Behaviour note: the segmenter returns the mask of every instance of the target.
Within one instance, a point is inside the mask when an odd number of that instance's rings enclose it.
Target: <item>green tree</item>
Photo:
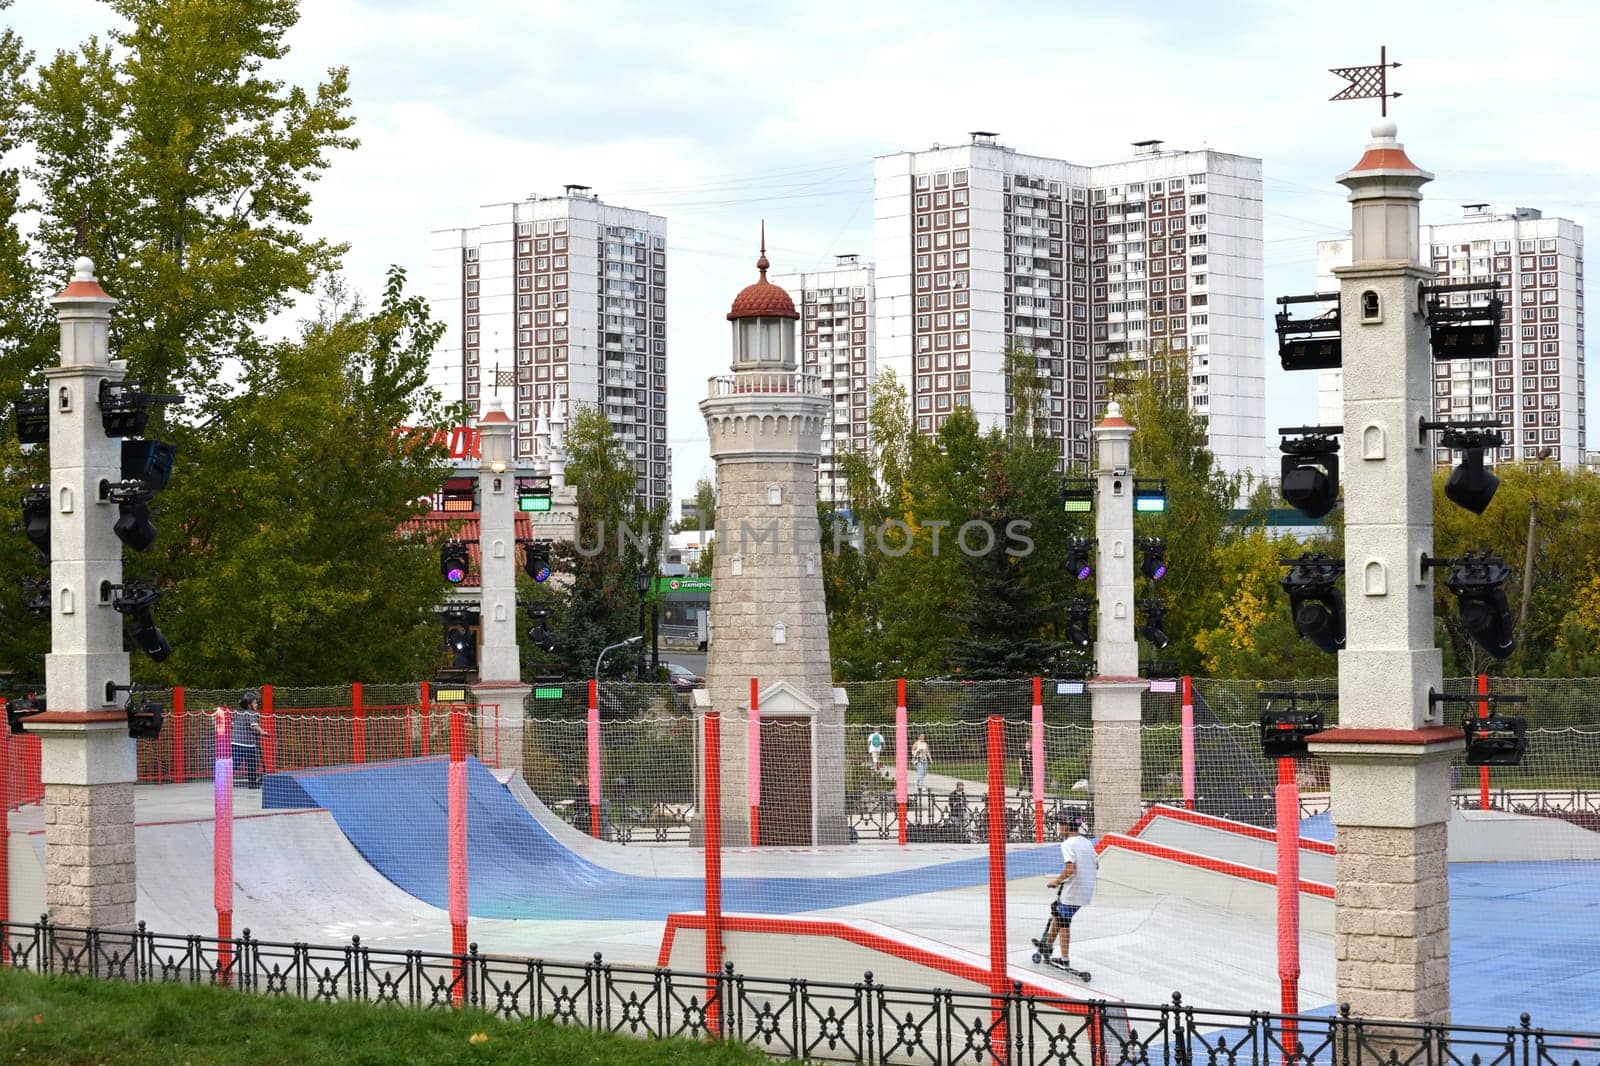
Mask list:
[[[1585,471],[1564,469],[1548,461],[1529,465],[1502,464],[1494,469],[1501,485],[1483,515],[1475,515],[1449,502],[1442,492],[1450,471],[1437,470],[1434,481],[1434,556],[1457,557],[1467,551],[1491,550],[1513,570],[1503,587],[1514,619],[1526,618],[1526,625],[1519,625],[1518,646],[1507,660],[1496,660],[1472,643],[1460,623],[1458,600],[1445,586],[1449,568],[1433,570],[1436,621],[1446,658],[1447,673],[1567,676],[1585,660],[1581,639],[1586,625],[1584,586],[1591,577],[1600,535],[1600,479]],[[1532,573],[1527,573],[1529,533],[1533,532]]]
[[[200,398],[226,394],[223,366],[255,344],[258,329],[336,267],[344,247],[309,235],[311,187],[335,150],[351,148],[347,70],[338,67],[309,92],[264,73],[288,53],[283,40],[298,20],[297,0],[107,0],[128,26],[52,57],[25,93],[23,127],[37,157],[27,172],[40,189],[39,243],[42,274],[58,283],[78,253],[93,257],[104,286],[121,300],[113,315],[113,347],[133,375],[157,391],[180,389]]]
[[[1278,562],[1308,551],[1319,551],[1337,558],[1342,556],[1342,548],[1326,539],[1303,543],[1290,534],[1273,535],[1257,526],[1243,530],[1219,546],[1215,556],[1215,570],[1200,617],[1216,620],[1197,629],[1192,640],[1201,657],[1200,672],[1209,677],[1250,679],[1327,678],[1337,674],[1336,657],[1326,654],[1295,631],[1289,599],[1279,583],[1287,571]]]
[[[1236,533],[1229,525],[1229,512],[1242,494],[1242,480],[1222,473],[1206,444],[1205,426],[1188,405],[1188,362],[1184,353],[1154,348],[1142,373],[1124,363],[1113,374],[1113,393],[1122,403],[1123,415],[1135,430],[1131,443],[1132,465],[1138,479],[1162,479],[1166,486],[1166,511],[1160,515],[1141,515],[1135,520],[1138,537],[1159,537],[1166,540],[1168,572],[1156,588],[1140,578],[1139,598],[1153,596],[1166,601],[1171,647],[1155,655],[1175,660],[1181,673],[1197,673],[1202,669],[1201,655],[1194,642],[1195,634],[1216,623],[1206,612],[1207,594],[1215,582],[1218,549]]]
[[[438,661],[440,636],[432,611],[440,597],[436,543],[416,526],[447,471],[442,449],[419,437],[400,437],[394,430],[419,410],[422,425],[446,425],[447,414],[426,386],[427,360],[444,326],[431,320],[423,297],[405,295],[403,271],[393,268],[379,308],[370,313],[333,283],[317,316],[292,340],[250,349],[241,364],[241,391],[207,404],[211,419],[194,430],[167,491],[158,496],[154,518],[162,533],[152,553],[128,557],[129,569],[168,589],[155,613],[176,654],[159,666],[135,655],[135,676],[169,683],[230,686],[271,681],[291,685],[424,676]]]
[[[712,477],[702,476],[697,480],[694,497],[696,516],[693,520],[680,520],[674,527],[675,532],[710,530],[715,529],[715,520],[717,496],[715,482]]]
[[[645,600],[638,587],[641,569],[653,588],[667,514],[665,505],[647,509],[637,497],[635,467],[615,437],[608,419],[600,408],[585,404],[577,409],[567,436],[566,480],[577,487],[578,520],[576,542],[556,545],[552,555],[561,576],[533,594],[553,611],[549,628],[557,646],[553,659],[569,677],[586,678],[592,675],[596,658],[606,646],[640,634],[639,611]],[[648,650],[642,643],[612,652],[605,662],[604,676],[632,675]],[[525,644],[522,650],[524,664],[531,667],[549,660]]]

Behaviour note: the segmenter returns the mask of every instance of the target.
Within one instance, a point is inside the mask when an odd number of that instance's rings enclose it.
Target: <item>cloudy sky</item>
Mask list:
[[[1093,164],[1127,157],[1131,141],[1158,137],[1174,148],[1207,147],[1264,158],[1266,297],[1314,289],[1316,240],[1340,233],[1349,213],[1333,177],[1360,156],[1377,104],[1325,102],[1342,84],[1325,68],[1375,62],[1380,43],[1405,65],[1394,75],[1401,140],[1437,180],[1425,190],[1424,221],[1451,221],[1466,202],[1532,206],[1588,224],[1600,201],[1600,86],[1591,64],[1600,11],[1585,3],[1319,3],[1022,2],[732,3],[476,0],[305,0],[281,76],[307,84],[332,65],[350,66],[360,148],[337,158],[315,193],[316,227],[352,244],[346,267],[355,286],[375,293],[390,262],[426,284],[428,232],[469,222],[474,207],[586,183],[605,200],[660,213],[670,220],[669,412],[678,496],[710,469],[698,407],[707,376],[727,367],[726,305],[752,276],[758,223],[767,220],[770,255],[778,271],[824,268],[838,252],[872,252],[872,157],[963,140],[968,129],[996,130],[1016,150]],[[15,0],[8,19],[41,56],[105,30],[114,17],[98,0]],[[1286,375],[1268,355],[1267,427],[1315,421],[1315,375]],[[1600,412],[1590,412],[1589,448],[1600,448]]]

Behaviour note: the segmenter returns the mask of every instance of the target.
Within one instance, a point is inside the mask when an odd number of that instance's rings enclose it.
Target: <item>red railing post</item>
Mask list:
[[[906,700],[906,682],[903,676],[897,679],[897,701],[895,713],[895,782],[899,845],[903,846],[907,844],[908,755],[907,750],[908,730]]]
[[[21,746],[14,744],[9,728],[0,731],[0,922],[9,921],[9,817],[13,796],[13,779],[21,776],[13,765],[13,750]],[[0,935],[0,967],[7,963],[7,937]],[[4,710],[5,700],[0,698],[0,711]]]
[[[1490,770],[1487,764],[1479,767],[1480,810],[1488,810],[1490,806]],[[1477,679],[1478,695],[1487,697],[1488,691],[1488,679],[1486,674],[1480,674]],[[1489,703],[1485,700],[1479,700],[1479,719],[1487,719],[1489,712]]]
[[[991,990],[997,998],[993,1002],[993,1045],[1004,1049],[1008,1046],[1005,1002],[1003,998],[1010,990],[1007,961],[1006,852],[1006,811],[1004,718],[992,714],[987,721],[988,758],[987,821],[989,848],[989,906],[990,976]],[[1008,1054],[998,1061],[1009,1061]]]
[[[707,1008],[706,1015],[708,1032],[714,1040],[720,1033],[721,1005],[719,991],[719,976],[722,965],[721,862],[720,731],[720,715],[714,710],[704,714],[704,790],[705,908],[706,918],[705,941],[705,971],[707,975]]]
[[[448,898],[449,916],[452,928],[453,980],[452,1000],[459,1007],[465,999],[464,960],[467,949],[468,888],[466,744],[464,710],[459,704],[450,710],[450,751],[447,786],[448,824]]]
[[[601,779],[600,736],[598,698],[598,682],[592,679],[589,683],[589,701],[586,733],[588,794],[591,816],[591,834],[598,839],[601,835]]]
[[[186,779],[184,724],[185,708],[185,693],[182,686],[176,686],[173,690],[171,719],[168,725],[169,737],[171,745],[170,774],[173,783],[183,783]]]
[[[262,732],[260,739],[262,765],[263,773],[268,774],[275,772],[277,763],[277,732],[275,726],[274,696],[272,685],[262,685],[261,692],[260,713]]]
[[[366,761],[366,710],[362,683],[355,681],[352,685],[351,698],[352,702],[351,761],[355,763],[362,763]]]
[[[1036,675],[1033,679],[1033,701],[1031,711],[1031,739],[1030,750],[1033,773],[1032,794],[1034,808],[1035,842],[1041,844],[1045,841],[1044,828],[1045,757],[1042,697],[1042,678]],[[1026,783],[1019,782],[1019,786]]]
[[[1281,1012],[1287,1016],[1283,1022],[1282,1041],[1284,1066],[1294,1066],[1298,1059],[1295,1053],[1298,1028],[1290,1018],[1298,1013],[1298,983],[1300,975],[1300,952],[1299,799],[1294,759],[1279,758],[1276,797],[1278,929],[1278,966],[1281,994]]]
[[[431,745],[429,736],[431,728],[431,687],[429,682],[423,681],[421,685],[419,715],[420,713],[420,754],[425,757],[429,754]],[[408,756],[410,753],[410,743],[408,730]]]
[[[761,723],[759,705],[759,683],[757,678],[751,677],[750,685],[748,787],[750,807],[750,846],[760,846],[759,823],[761,799]]]
[[[228,708],[217,707],[214,725],[214,833],[213,891],[217,922],[219,978],[223,985],[230,983],[232,957],[233,863],[233,764],[231,749],[231,713]]]
[[[1193,810],[1195,806],[1195,746],[1192,677],[1186,674],[1182,679],[1182,700],[1181,753],[1183,804],[1186,809]]]

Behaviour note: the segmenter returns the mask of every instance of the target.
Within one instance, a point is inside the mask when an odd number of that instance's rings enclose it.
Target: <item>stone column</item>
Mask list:
[[[1135,627],[1133,472],[1130,465],[1132,428],[1123,418],[1118,404],[1112,400],[1101,423],[1093,431],[1097,447],[1096,494],[1096,562],[1097,624],[1095,650],[1097,675],[1088,682],[1093,724],[1090,779],[1094,805],[1093,825],[1097,833],[1127,831],[1142,815],[1141,698],[1149,683],[1138,676],[1138,648]]]
[[[479,469],[479,562],[480,618],[479,682],[472,687],[478,706],[492,705],[496,709],[479,713],[479,750],[486,757],[497,757],[501,769],[522,769],[524,705],[531,689],[521,681],[517,629],[516,573],[519,566],[516,535],[517,497],[514,462],[515,427],[496,397],[492,397],[480,422],[481,459]]]
[[[45,663],[48,712],[29,719],[27,729],[41,737],[46,827],[46,906],[54,923],[130,930],[135,921],[134,784],[136,777],[136,743],[129,738],[120,693],[108,691],[108,685],[127,686],[130,660],[123,648],[123,621],[102,589],[122,582],[122,546],[113,531],[118,508],[100,497],[100,483],[121,481],[121,440],[104,434],[98,397],[101,382],[121,383],[126,365],[109,360],[108,327],[114,300],[102,290],[89,259],[78,259],[70,285],[52,301],[60,324],[60,364],[45,371],[49,392],[51,485],[51,651]]]
[[[732,326],[732,375],[711,378],[708,397],[700,402],[717,471],[718,499],[711,610],[714,635],[708,653],[707,698],[720,715],[722,831],[724,841],[749,840],[749,679],[759,678],[763,691],[779,681],[814,708],[810,766],[792,768],[797,803],[802,771],[809,779],[815,836],[807,843],[830,844],[848,842],[844,773],[844,701],[833,687],[816,502],[822,428],[830,407],[817,376],[798,370],[793,328],[798,315],[788,294],[765,278],[769,264],[764,253],[757,262],[760,279],[740,292],[727,316]],[[764,812],[784,799],[763,789]],[[781,777],[785,768],[762,764]],[[772,820],[763,815],[763,838]]]
[[[1460,730],[1445,727],[1429,705],[1428,692],[1441,688],[1441,656],[1434,642],[1432,581],[1420,564],[1432,547],[1432,463],[1429,442],[1419,435],[1418,422],[1431,414],[1432,360],[1420,290],[1434,275],[1419,259],[1419,190],[1432,176],[1410,161],[1386,120],[1373,128],[1373,141],[1355,167],[1338,179],[1349,191],[1353,217],[1352,265],[1339,269],[1344,394],[1345,492],[1345,562],[1346,646],[1338,655],[1340,726],[1312,739],[1312,750],[1330,765],[1331,814],[1336,828],[1336,976],[1338,997],[1358,1015],[1432,1023],[1449,1020],[1447,827],[1449,760],[1461,748]]]

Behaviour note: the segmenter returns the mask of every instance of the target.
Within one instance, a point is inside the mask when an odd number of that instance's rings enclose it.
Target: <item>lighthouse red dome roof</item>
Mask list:
[[[800,317],[789,294],[782,288],[768,281],[766,275],[770,265],[765,253],[764,226],[763,222],[760,255],[757,261],[759,280],[739,291],[726,318],[731,321],[749,318],[768,317],[795,319]]]

